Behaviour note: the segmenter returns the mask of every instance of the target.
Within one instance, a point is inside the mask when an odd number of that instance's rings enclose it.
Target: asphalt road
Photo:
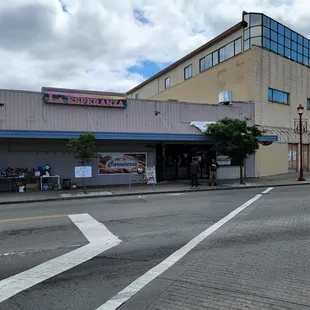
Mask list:
[[[96,220],[106,226],[108,230],[120,239],[121,243],[77,266],[25,290],[0,303],[0,309],[9,310],[70,309],[79,310],[96,309],[143,274],[180,248],[197,235],[263,190],[259,189],[236,190],[209,192],[196,192],[177,195],[168,194],[139,197],[112,198],[16,205],[0,206],[0,281],[20,273],[52,259],[86,245],[89,242],[68,216],[74,214],[88,214]]]

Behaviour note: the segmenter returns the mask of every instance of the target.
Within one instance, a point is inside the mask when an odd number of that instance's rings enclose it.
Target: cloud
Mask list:
[[[44,86],[110,91],[125,91],[135,86],[157,70],[183,56],[241,20],[242,10],[264,12],[305,35],[309,35],[310,5],[309,0],[260,0],[175,0],[171,1],[159,0],[130,0],[122,1],[100,0],[9,0],[0,2],[0,63],[1,67],[0,88],[39,90]]]

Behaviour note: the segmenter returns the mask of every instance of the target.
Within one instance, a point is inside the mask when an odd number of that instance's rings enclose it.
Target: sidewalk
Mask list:
[[[189,309],[202,310],[208,309],[219,310],[269,309],[278,310],[303,310],[310,309],[310,271],[309,222],[310,214],[309,205],[310,193],[307,188],[300,186],[293,189],[281,187],[274,189],[256,201],[205,239],[190,252],[174,265],[146,286],[118,309],[123,310],[164,310],[171,309],[185,310]]]
[[[128,185],[118,186],[108,186],[101,188],[88,188],[88,194],[84,194],[82,189],[71,190],[51,191],[24,193],[0,193],[0,205],[20,203],[67,200],[78,199],[106,197],[120,196],[143,195],[188,192],[192,192],[189,181],[173,181],[171,182],[161,183],[154,186],[150,185],[133,185],[130,190]],[[208,187],[208,180],[201,180],[201,184],[200,191],[220,190],[239,189],[258,187],[294,186],[297,185],[310,185],[310,171],[305,174],[306,182],[297,182],[299,174],[297,173],[292,173],[275,176],[258,178],[256,179],[245,179],[245,185],[240,185],[238,180],[218,180],[218,186]]]

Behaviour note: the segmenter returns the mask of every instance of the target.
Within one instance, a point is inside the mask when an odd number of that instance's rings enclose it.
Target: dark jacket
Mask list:
[[[212,172],[216,172],[219,167],[218,163],[216,161],[215,163],[211,163],[210,167],[210,171]]]
[[[192,162],[190,165],[190,175],[198,175],[200,171],[200,166],[198,162]]]

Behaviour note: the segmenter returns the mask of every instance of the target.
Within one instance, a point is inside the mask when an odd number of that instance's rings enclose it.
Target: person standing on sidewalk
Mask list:
[[[196,158],[193,158],[193,159],[190,165],[190,169],[191,183],[191,187],[193,190],[194,186],[196,188],[198,188],[199,184],[198,182],[198,178],[200,170],[200,166]]]
[[[210,166],[209,173],[209,186],[212,186],[212,183],[214,183],[214,186],[217,186],[217,182],[216,184],[217,178],[217,170],[219,167],[218,163],[214,160],[216,159],[212,159],[212,162]]]

